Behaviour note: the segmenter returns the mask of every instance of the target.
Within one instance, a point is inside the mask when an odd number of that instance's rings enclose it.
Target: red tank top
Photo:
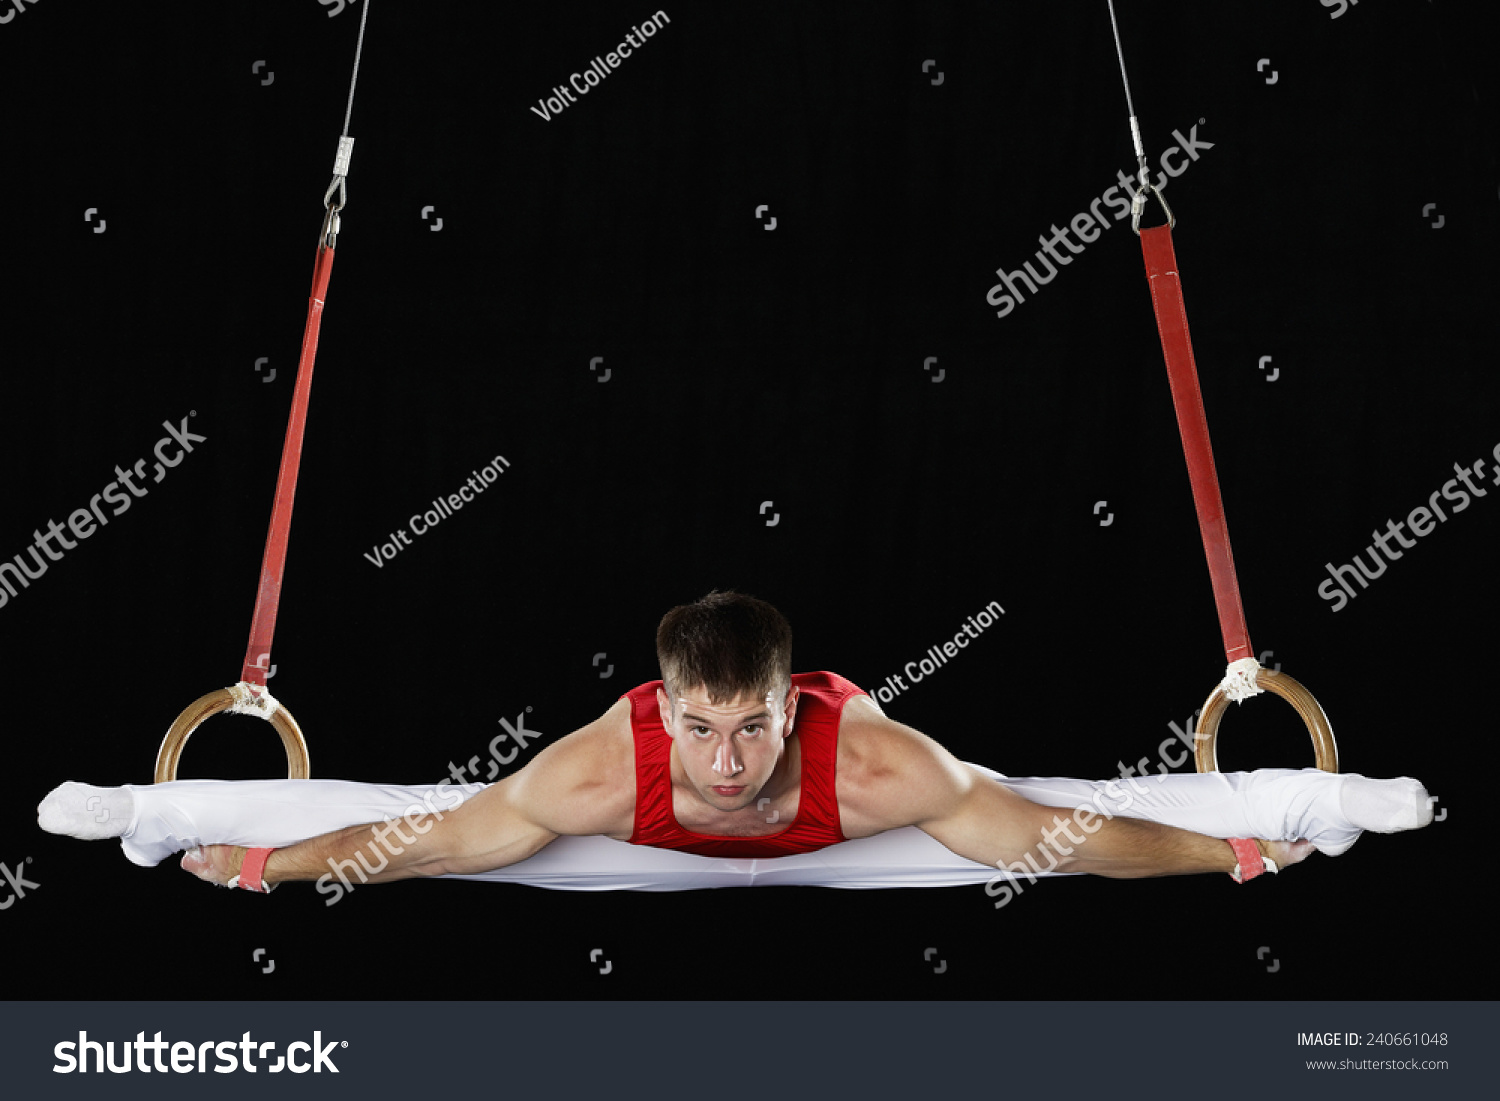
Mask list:
[[[792,674],[792,683],[800,689],[793,732],[801,747],[799,805],[791,826],[776,835],[751,838],[710,835],[688,831],[679,825],[674,815],[670,769],[671,737],[662,726],[656,696],[662,681],[649,682],[625,694],[632,704],[631,720],[635,746],[636,790],[635,824],[630,843],[726,858],[761,858],[806,853],[843,841],[835,787],[838,732],[843,706],[852,695],[868,694],[848,680],[830,672]]]

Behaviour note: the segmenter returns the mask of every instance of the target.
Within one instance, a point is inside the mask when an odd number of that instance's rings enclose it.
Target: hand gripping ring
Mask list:
[[[1311,693],[1290,675],[1261,667],[1256,676],[1257,685],[1276,694],[1291,703],[1305,723],[1313,741],[1316,767],[1329,772],[1338,772],[1337,748],[1331,726],[1323,710]],[[1217,687],[1204,704],[1195,736],[1195,756],[1197,772],[1218,772],[1216,742],[1219,724],[1230,701],[1221,687]]]
[[[194,701],[176,719],[165,736],[157,757],[154,782],[159,783],[176,780],[179,760],[188,738],[206,719],[227,709],[257,715],[268,720],[280,735],[288,758],[288,779],[307,779],[310,775],[310,764],[307,746],[299,725],[285,708],[269,698],[262,688],[260,697],[254,697],[243,683],[234,687],[215,690]]]

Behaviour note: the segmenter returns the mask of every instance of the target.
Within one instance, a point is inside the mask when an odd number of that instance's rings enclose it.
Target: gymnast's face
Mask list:
[[[678,761],[692,789],[707,803],[720,811],[735,811],[753,805],[776,770],[793,727],[798,689],[794,686],[784,698],[743,696],[732,703],[713,705],[705,688],[683,690],[675,701],[659,688],[657,694],[663,724],[674,740]]]

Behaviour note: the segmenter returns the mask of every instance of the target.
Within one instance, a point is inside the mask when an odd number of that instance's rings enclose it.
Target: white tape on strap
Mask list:
[[[1220,685],[1220,690],[1226,698],[1237,703],[1266,691],[1257,684],[1257,675],[1262,667],[1255,657],[1248,657],[1231,662],[1226,669],[1226,675]]]
[[[251,715],[270,721],[280,707],[279,703],[264,686],[252,686],[247,682],[241,681],[227,689],[235,699],[229,709],[231,713]]]

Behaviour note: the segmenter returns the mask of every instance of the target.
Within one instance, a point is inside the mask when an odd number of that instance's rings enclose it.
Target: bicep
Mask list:
[[[1052,827],[1056,809],[1038,805],[966,765],[959,764],[969,775],[962,791],[945,807],[935,809],[935,813],[915,824],[955,853],[980,863],[1003,867],[1023,858],[1024,854],[1035,849],[1042,839],[1042,831]]]
[[[847,808],[845,833],[849,836],[861,836],[913,824],[961,856],[986,864],[1017,859],[1040,839],[1040,830],[1051,824],[1051,813],[957,759],[935,740],[909,727],[883,719],[858,724],[850,745],[848,800],[844,796],[844,776],[840,781],[840,810]]]
[[[442,859],[434,874],[475,874],[506,866],[528,858],[559,835],[535,820],[517,800],[519,773],[489,786],[447,814],[435,828],[433,842]]]
[[[841,729],[838,769],[839,802],[846,835],[856,837],[949,817],[967,796],[977,775],[931,738],[909,726],[872,714]]]
[[[628,761],[620,768],[618,738],[612,735],[611,721],[618,718],[613,708],[601,720],[546,747],[525,767],[485,789],[452,813],[449,862],[461,864],[466,871],[489,870],[525,859],[561,835],[618,834],[623,821],[627,836],[633,819],[634,777]]]
[[[612,760],[609,749],[581,741],[572,745],[552,745],[522,771],[507,779],[514,782],[509,798],[517,814],[555,836],[616,835],[623,829],[627,836],[633,825],[635,781],[630,764]]]

